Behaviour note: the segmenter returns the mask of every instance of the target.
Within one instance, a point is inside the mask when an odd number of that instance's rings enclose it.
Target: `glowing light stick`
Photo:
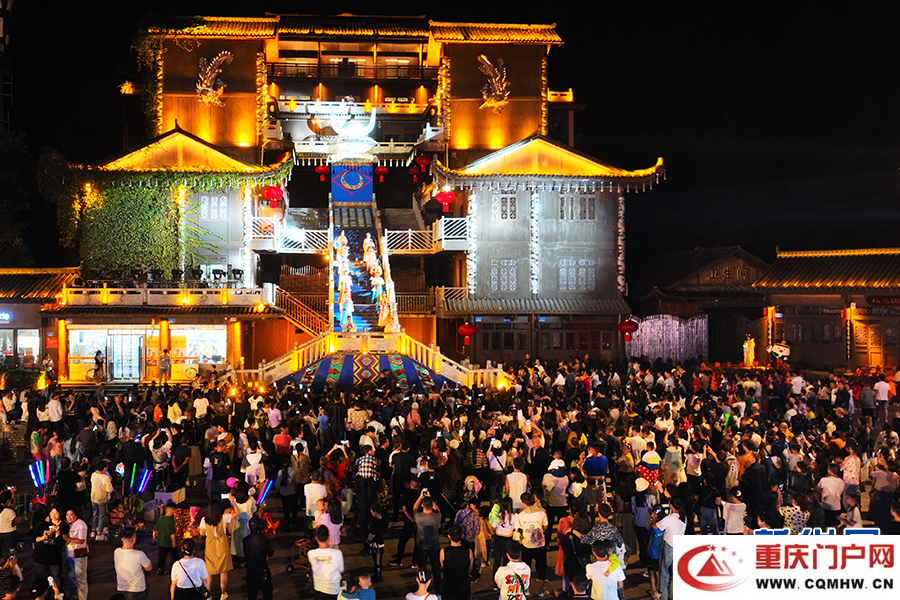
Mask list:
[[[268,493],[272,485],[272,480],[267,479],[262,492],[260,496],[258,501],[258,505],[262,505],[264,503]]]
[[[129,487],[130,489],[134,489],[134,482],[136,471],[136,466],[132,466],[132,473]]]
[[[725,422],[725,428],[727,429],[731,418],[731,414],[730,413],[726,415]]]
[[[29,465],[28,468],[30,475],[35,486],[36,487],[40,487],[36,476],[35,474],[35,470],[33,465]]]

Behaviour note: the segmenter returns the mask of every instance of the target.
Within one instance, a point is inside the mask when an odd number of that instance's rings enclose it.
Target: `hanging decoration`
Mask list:
[[[330,168],[326,165],[319,165],[315,168],[315,172],[320,176],[320,181],[323,182],[327,179],[324,178],[330,173]]]
[[[458,334],[464,337],[464,345],[469,346],[471,342],[471,337],[475,335],[477,331],[476,327],[470,323],[466,322],[458,327]]]
[[[409,172],[413,177],[413,181],[416,182],[418,181],[419,168],[415,166],[413,166],[409,168]]]
[[[264,198],[268,200],[273,201],[282,200],[284,193],[283,189],[279,186],[268,186],[263,189],[262,194]]]
[[[449,212],[449,205],[455,201],[455,194],[451,191],[443,191],[436,194],[436,199],[442,206],[442,212]]]
[[[419,165],[422,173],[425,173],[427,166],[431,164],[431,158],[426,155],[418,155],[415,160],[416,164]]]
[[[638,324],[633,321],[631,319],[620,322],[617,326],[618,331],[624,334],[624,342],[631,342],[631,334],[638,330]]]
[[[708,321],[705,315],[694,317],[686,320],[672,315],[654,315],[641,319],[633,318],[628,320],[639,326],[631,335],[631,341],[627,343],[626,352],[627,357],[642,357],[652,361],[658,359],[680,361],[694,359],[701,361],[708,361]]]
[[[385,165],[379,165],[374,169],[374,173],[379,177],[379,182],[382,183],[384,182],[384,177],[388,174],[389,170]]]

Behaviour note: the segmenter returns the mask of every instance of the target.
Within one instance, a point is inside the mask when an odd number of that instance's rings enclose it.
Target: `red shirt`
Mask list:
[[[277,454],[290,454],[290,444],[292,440],[291,436],[287,434],[282,434],[278,433],[273,437],[273,441]]]

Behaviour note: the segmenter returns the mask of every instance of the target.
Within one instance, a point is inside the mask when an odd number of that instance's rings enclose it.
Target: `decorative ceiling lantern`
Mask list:
[[[420,167],[422,173],[426,173],[426,167],[431,164],[431,159],[426,155],[418,155],[415,160],[415,161]]]
[[[627,319],[627,320],[620,322],[617,326],[618,331],[624,334],[624,342],[631,342],[631,334],[638,330],[638,324],[634,321]]]
[[[384,182],[384,177],[389,173],[389,168],[383,165],[379,165],[374,169],[374,173],[379,176],[379,182]]]
[[[442,212],[449,212],[449,205],[455,201],[455,194],[451,191],[443,191],[436,194],[436,199],[442,206]]]
[[[272,201],[277,201],[282,199],[284,195],[284,192],[282,188],[278,186],[268,186],[263,189],[262,194],[265,199]]]
[[[464,336],[464,345],[466,346],[470,345],[471,341],[471,336],[475,335],[477,331],[476,327],[470,323],[466,322],[458,327],[458,334]]]
[[[323,182],[325,181],[325,177],[329,172],[328,166],[324,165],[319,165],[315,168],[315,172],[320,176],[320,181]]]
[[[409,172],[413,177],[413,181],[416,182],[418,181],[418,175],[420,171],[418,167],[414,166],[413,166],[409,168]]]

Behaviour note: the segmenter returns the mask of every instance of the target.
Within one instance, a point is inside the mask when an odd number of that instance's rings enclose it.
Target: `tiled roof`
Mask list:
[[[798,252],[779,252],[775,263],[753,287],[767,289],[777,288],[788,289],[825,290],[837,288],[891,289],[900,288],[900,248],[845,250]]]
[[[280,35],[329,36],[403,37],[427,38],[429,34],[428,23],[424,16],[410,17],[364,16],[364,15],[344,14],[333,16],[299,15],[284,15],[280,17],[278,31]]]
[[[197,316],[253,317],[283,316],[284,310],[267,304],[260,310],[255,306],[188,306],[184,307],[176,306],[103,306],[55,305],[45,308],[42,312],[51,316],[66,317],[84,316],[88,317],[109,316],[135,316],[162,317]]]
[[[201,37],[246,37],[259,38],[274,37],[279,18],[277,16],[262,18],[223,17],[183,17],[174,19],[168,27],[160,24],[149,27],[150,33],[174,34]]]
[[[518,177],[539,177],[618,180],[657,181],[664,171],[663,159],[659,158],[653,167],[631,171],[611,166],[561,143],[540,134],[533,134],[527,138],[483,157],[467,165],[457,169],[448,169],[438,161],[436,165],[438,170],[453,177],[469,179],[488,179]]]
[[[759,259],[743,250],[740,246],[697,248],[690,250],[661,252],[639,268],[636,275],[629,282],[632,297],[640,297],[650,292],[654,287],[663,290],[667,290],[679,282],[699,271],[726,258],[737,255],[743,260],[757,263],[758,268],[764,270],[769,266]]]
[[[79,276],[80,270],[77,266],[70,268],[36,269],[21,268],[0,269],[0,299],[5,300],[32,302],[44,302],[55,299],[56,295],[61,292],[63,287]]]
[[[545,44],[563,44],[562,40],[555,30],[556,24],[522,24],[458,23],[429,21],[432,34],[437,42],[467,42],[472,43],[495,42]]]
[[[444,313],[474,314],[546,314],[626,314],[632,311],[624,300],[617,298],[589,299],[547,298],[538,299],[444,299]]]

